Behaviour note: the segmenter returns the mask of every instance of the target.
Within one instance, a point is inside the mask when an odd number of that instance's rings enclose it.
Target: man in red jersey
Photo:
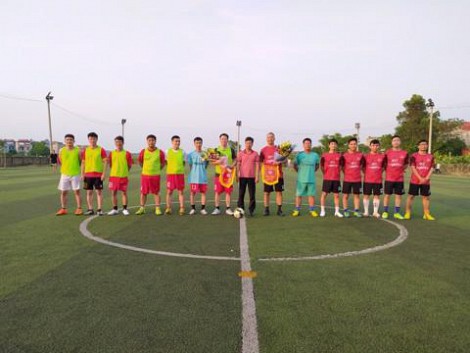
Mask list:
[[[411,217],[412,204],[415,196],[422,195],[423,212],[424,211],[423,219],[432,221],[436,219],[430,214],[430,178],[433,173],[435,163],[433,155],[427,153],[428,143],[425,139],[418,142],[418,151],[411,156],[410,161],[411,171],[412,171],[406,206],[406,212],[404,218],[409,220]]]
[[[263,215],[268,217],[270,213],[269,207],[270,197],[271,192],[276,191],[277,216],[284,216],[282,209],[282,205],[283,197],[282,193],[284,190],[284,183],[282,167],[282,162],[276,161],[275,156],[278,151],[278,147],[274,144],[275,140],[275,136],[273,132],[269,132],[266,139],[267,145],[261,149],[259,161],[260,161],[260,169],[263,164],[270,166],[277,165],[278,169],[279,177],[277,183],[273,185],[269,185],[264,182],[264,205],[265,209]]]
[[[404,193],[404,174],[409,162],[409,157],[407,152],[401,149],[401,141],[400,136],[396,135],[392,137],[392,148],[385,153],[384,167],[386,176],[385,175],[384,198],[384,211],[381,217],[387,219],[389,216],[389,203],[391,195],[395,194],[395,199],[394,218],[396,219],[403,220],[404,218],[400,213],[401,198]]]
[[[350,138],[348,141],[348,149],[342,156],[340,162],[344,176],[343,181],[342,194],[343,192],[343,213],[344,217],[348,218],[350,217],[350,213],[348,209],[348,204],[349,194],[353,192],[354,198],[354,216],[360,218],[362,215],[359,210],[360,206],[360,197],[362,186],[362,182],[361,169],[363,157],[362,153],[357,150],[358,144],[356,138]]]
[[[370,195],[374,194],[373,203],[373,217],[380,218],[379,210],[380,202],[380,196],[382,193],[382,182],[383,166],[385,155],[380,153],[379,154],[380,144],[379,140],[374,139],[370,143],[370,152],[364,156],[363,163],[364,180],[363,189],[363,195],[364,216],[369,216],[369,203]]]
[[[323,153],[320,162],[321,169],[323,174],[323,179],[322,192],[320,201],[321,207],[320,217],[325,217],[325,204],[326,198],[329,193],[333,193],[334,197],[335,212],[334,215],[341,218],[343,217],[339,210],[339,193],[341,188],[340,183],[340,164],[341,154],[337,151],[338,143],[336,139],[331,139],[329,142],[329,152]]]

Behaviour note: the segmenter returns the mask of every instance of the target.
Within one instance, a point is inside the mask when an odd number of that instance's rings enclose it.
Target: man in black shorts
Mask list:
[[[50,162],[52,169],[53,172],[55,172],[57,171],[57,167],[58,155],[54,149],[50,155]]]

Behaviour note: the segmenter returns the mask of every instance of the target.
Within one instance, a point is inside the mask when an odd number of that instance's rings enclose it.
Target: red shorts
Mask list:
[[[159,194],[160,190],[160,176],[158,175],[153,176],[141,175],[141,193],[145,195],[150,194]]]
[[[220,182],[219,176],[215,176],[214,179],[214,191],[219,194],[224,193],[231,194],[233,190],[233,184],[231,187],[227,188],[221,185]]]
[[[191,193],[201,193],[205,194],[207,191],[207,184],[201,184],[191,183],[190,185],[190,189]]]
[[[126,177],[110,177],[109,180],[109,190],[116,191],[127,191],[128,185],[128,178]]]
[[[176,189],[176,190],[183,191],[185,187],[185,185],[184,174],[168,174],[167,177],[167,190],[172,191]]]

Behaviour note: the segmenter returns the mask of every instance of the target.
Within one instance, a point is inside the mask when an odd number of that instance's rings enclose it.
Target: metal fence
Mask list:
[[[9,167],[27,166],[32,165],[36,165],[41,166],[50,164],[50,160],[49,157],[45,157],[15,156],[10,156],[0,155],[0,168]]]

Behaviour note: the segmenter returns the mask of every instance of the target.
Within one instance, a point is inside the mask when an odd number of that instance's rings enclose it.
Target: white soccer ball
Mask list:
[[[241,208],[236,208],[233,214],[234,217],[238,219],[243,218],[245,213],[243,209]]]

